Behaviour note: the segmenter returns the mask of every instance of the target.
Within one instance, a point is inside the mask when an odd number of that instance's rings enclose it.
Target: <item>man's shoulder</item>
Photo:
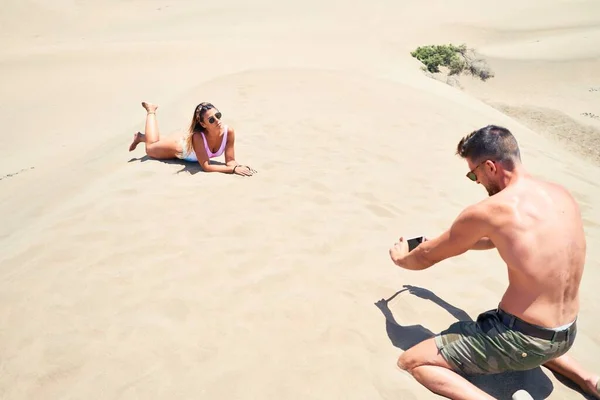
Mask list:
[[[500,205],[498,200],[491,197],[482,200],[476,203],[469,205],[463,209],[460,215],[463,219],[466,219],[474,221],[488,221],[492,217],[493,213]]]
[[[492,229],[498,225],[504,223],[512,212],[509,202],[504,196],[495,195],[482,200],[476,203],[470,205],[463,209],[460,215],[461,219],[469,222],[488,227],[487,229]]]
[[[546,196],[554,199],[559,201],[561,200],[576,203],[575,197],[568,188],[563,185],[556,182],[539,178],[529,178],[527,183],[530,183],[524,187],[527,188],[531,188],[528,190],[534,190],[535,186],[540,191],[544,192]]]
[[[570,194],[569,190],[563,185],[557,182],[537,176],[528,175],[526,178],[522,179],[521,184],[526,187],[537,186],[543,187],[559,192]]]
[[[562,195],[572,199],[574,199],[574,197],[570,190],[566,187],[558,183],[549,181],[544,182],[552,191],[558,195]]]
[[[500,209],[505,208],[509,201],[509,196],[506,195],[510,193],[499,192],[496,195],[488,197],[482,200],[467,207],[471,212],[482,213],[484,214],[496,211]]]

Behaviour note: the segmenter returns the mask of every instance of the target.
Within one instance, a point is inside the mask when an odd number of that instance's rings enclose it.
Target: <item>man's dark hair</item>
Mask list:
[[[460,157],[468,159],[475,163],[479,163],[487,159],[502,163],[505,168],[509,170],[513,169],[516,163],[521,161],[519,146],[515,138],[509,130],[503,127],[494,125],[489,125],[472,132],[459,141],[456,152]]]

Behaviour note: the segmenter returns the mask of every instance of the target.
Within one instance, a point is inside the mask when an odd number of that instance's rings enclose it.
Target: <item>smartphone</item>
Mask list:
[[[420,236],[418,237],[413,237],[415,238],[408,239],[409,252],[413,250],[420,244],[424,241],[424,236]]]

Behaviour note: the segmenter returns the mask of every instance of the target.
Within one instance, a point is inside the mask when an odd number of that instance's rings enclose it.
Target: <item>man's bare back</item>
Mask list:
[[[585,261],[586,245],[581,216],[577,203],[566,189],[558,185],[533,178],[522,166],[518,142],[507,128],[489,125],[462,137],[457,146],[457,154],[468,163],[467,178],[485,188],[490,197],[463,210],[446,231],[411,250],[402,236],[389,251],[393,263],[408,270],[424,270],[449,258],[458,256],[470,250],[487,250],[496,248],[508,269],[509,285],[499,304],[480,314],[475,321],[458,321],[433,337],[410,348],[399,357],[397,366],[410,373],[423,385],[433,392],[451,399],[491,399],[489,395],[459,375],[486,374],[529,370],[543,365],[570,379],[586,392],[600,399],[600,377],[586,370],[567,354],[577,337],[577,318],[579,311],[579,289]]]
[[[585,262],[586,242],[578,205],[569,193],[560,186],[525,176],[507,186],[504,190],[480,203],[480,210],[489,219],[490,227],[489,237],[508,266],[509,285],[500,303],[502,309],[528,322],[545,327],[554,328],[573,322],[577,316],[579,309],[579,287]]]

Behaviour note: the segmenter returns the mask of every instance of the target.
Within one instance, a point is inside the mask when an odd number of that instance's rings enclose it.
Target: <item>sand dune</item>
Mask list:
[[[524,161],[534,174],[555,180],[571,189],[581,204],[588,242],[588,261],[583,281],[579,336],[572,352],[588,368],[600,372],[597,316],[600,225],[598,166],[577,147],[568,147],[548,134],[548,125],[531,125],[531,107],[540,107],[543,113],[562,112],[576,124],[584,124],[583,110],[599,114],[597,94],[587,88],[600,85],[596,42],[582,40],[584,30],[593,35],[599,25],[596,2],[507,2],[484,8],[476,2],[365,2],[350,7],[337,2],[284,4],[262,0],[251,5],[231,0],[212,5],[183,1],[84,2],[10,2],[0,32],[6,46],[0,54],[0,117],[6,129],[0,137],[0,327],[1,399],[160,399],[349,398],[416,399],[437,398],[394,367],[400,352],[456,320],[495,307],[507,283],[504,267],[495,253],[471,253],[416,274],[392,266],[386,251],[399,235],[435,234],[446,227],[463,207],[488,195],[464,177],[465,164],[452,153],[460,136],[487,123],[504,124],[514,131],[522,147]],[[249,179],[201,172],[195,165],[148,160],[141,149],[126,153],[132,133],[143,128],[142,100],[159,103],[158,119],[163,135],[185,128],[198,101],[211,100],[238,133],[237,158],[260,171]],[[484,84],[462,76],[463,91],[427,77],[409,53],[416,45],[450,41],[471,43],[487,56],[497,76]],[[491,394],[504,399],[522,387],[537,398],[583,398],[544,369],[473,380]],[[530,50],[531,30],[539,30],[559,55],[549,60],[545,49]],[[576,39],[578,46],[558,46]],[[438,17],[427,11],[438,6]]]

